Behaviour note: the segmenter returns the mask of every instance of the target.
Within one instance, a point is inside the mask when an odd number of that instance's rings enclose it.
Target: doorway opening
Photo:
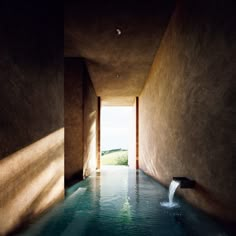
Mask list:
[[[135,161],[135,141],[136,143],[135,136],[135,116],[134,107],[130,106],[102,106],[101,109],[101,155],[100,159],[101,163],[101,166],[112,166],[116,165],[131,166]]]

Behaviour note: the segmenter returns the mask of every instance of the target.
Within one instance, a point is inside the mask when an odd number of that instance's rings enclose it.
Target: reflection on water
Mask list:
[[[68,189],[65,201],[55,207],[31,225],[23,232],[18,235],[49,235],[104,236],[119,236],[123,235],[128,236],[155,235],[176,236],[181,235],[201,236],[208,235],[212,236],[227,235],[232,235],[219,224],[201,212],[193,208],[176,196],[176,201],[181,207],[170,209],[161,207],[159,203],[168,199],[168,190],[164,187],[140,171],[132,170],[122,166],[115,167],[103,167],[103,169],[92,176]]]

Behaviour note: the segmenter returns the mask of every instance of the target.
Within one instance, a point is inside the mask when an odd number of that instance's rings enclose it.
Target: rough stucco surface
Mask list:
[[[27,4],[16,3],[13,7],[13,4],[0,2],[0,7],[0,112],[0,159],[32,143],[63,126],[63,53],[62,51],[63,43],[61,31],[57,26],[59,21],[57,15],[51,17],[51,9],[48,5],[43,7],[36,4]]]
[[[156,56],[148,79],[140,98],[140,168],[166,185],[170,183],[173,176],[185,176],[195,180],[197,184],[194,190],[178,190],[186,199],[198,207],[210,213],[226,220],[236,221],[236,176],[235,172],[236,162],[233,146],[235,142],[235,136],[233,126],[235,119],[235,94],[235,85],[236,67],[235,63],[236,47],[233,37],[235,26],[234,8],[229,1],[216,1],[210,5],[197,0],[195,4],[191,1],[182,1],[178,6],[171,20]]]
[[[128,164],[129,168],[136,169],[136,161],[137,143],[137,136],[136,138],[137,132],[136,127],[137,123],[136,116],[136,101],[135,101],[132,107],[131,116],[132,121],[131,123],[129,137],[128,157]]]
[[[84,167],[83,176],[89,176],[92,172],[96,170],[97,160],[96,161],[97,141],[97,108],[98,110],[97,101],[97,97],[92,83],[87,72],[87,70],[85,74],[84,93],[84,163]]]
[[[65,3],[64,11],[65,19],[65,55],[68,57],[84,57],[97,95],[107,103],[114,103],[114,98],[116,104],[123,105],[127,102],[130,106],[135,97],[139,95],[143,87],[155,55],[155,52],[159,45],[165,30],[175,2],[171,0],[159,0],[143,1],[109,1],[103,2],[89,1],[69,1]],[[122,34],[118,35],[116,29],[120,29]]]
[[[83,147],[84,143],[83,136],[83,85],[84,65],[81,59],[71,58],[65,58],[64,63],[64,69],[65,105],[65,176],[66,180],[75,177],[82,178],[83,170]]]
[[[63,130],[58,131],[63,125],[63,54],[62,50],[63,40],[60,40],[62,31],[58,27],[59,18],[57,14],[53,14],[51,6],[35,3],[26,4],[1,0],[0,7],[0,131],[0,235],[4,235],[22,223],[37,215],[64,196],[64,181],[63,177],[64,171]]]
[[[79,58],[65,58],[65,69],[64,67],[65,75],[65,177],[68,184],[75,179],[82,179],[84,176],[88,176],[92,171],[96,169],[96,130],[97,108],[97,97],[95,91],[91,82],[83,59]]]
[[[0,191],[0,235],[4,235],[13,230],[18,226],[27,221],[31,220],[57,201],[64,198],[64,130],[61,129],[22,149],[0,161],[0,189],[5,191]]]

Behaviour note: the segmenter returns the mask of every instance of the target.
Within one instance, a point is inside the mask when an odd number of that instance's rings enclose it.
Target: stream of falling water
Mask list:
[[[169,202],[162,202],[160,203],[161,205],[162,206],[170,208],[174,207],[178,207],[178,204],[174,202],[173,202],[175,191],[176,193],[176,190],[180,184],[180,182],[178,181],[172,180],[170,185],[169,188],[169,192],[168,196],[169,198]]]

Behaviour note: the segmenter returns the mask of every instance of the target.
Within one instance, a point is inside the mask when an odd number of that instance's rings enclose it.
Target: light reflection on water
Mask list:
[[[118,166],[110,168],[105,167],[99,172],[81,182],[76,184],[67,190],[67,195],[65,201],[58,205],[32,224],[25,231],[17,235],[48,235],[105,236],[119,236],[123,235],[128,236],[147,236],[151,235],[156,236],[181,236],[185,235],[198,236],[210,235],[208,236],[230,235],[223,227],[206,215],[192,207],[177,196],[174,198],[180,207],[170,209],[160,206],[160,202],[168,200],[168,190],[164,187],[140,171],[131,170],[126,167]]]

